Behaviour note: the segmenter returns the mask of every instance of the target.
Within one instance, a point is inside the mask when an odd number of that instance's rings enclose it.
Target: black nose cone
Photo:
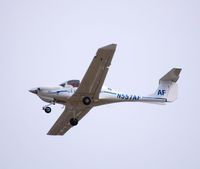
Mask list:
[[[36,89],[32,89],[28,91],[32,93],[34,94],[37,94],[38,92],[38,90]]]

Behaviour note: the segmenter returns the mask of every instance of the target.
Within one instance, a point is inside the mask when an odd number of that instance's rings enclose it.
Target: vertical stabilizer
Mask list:
[[[157,89],[154,94],[150,95],[153,98],[161,98],[166,99],[167,102],[171,102],[176,100],[177,99],[178,91],[178,87],[177,83],[176,83],[179,78],[179,73],[180,75],[181,69],[179,68],[173,68],[159,80],[159,85]]]

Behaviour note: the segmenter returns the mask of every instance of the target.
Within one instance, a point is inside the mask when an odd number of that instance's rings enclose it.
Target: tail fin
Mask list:
[[[176,100],[177,99],[178,91],[178,87],[177,83],[176,83],[179,78],[179,73],[180,75],[181,69],[179,68],[174,68],[172,69],[165,75],[159,80],[159,85],[157,89],[154,94],[151,95],[151,97],[156,98],[161,98],[166,99],[167,102],[171,102]]]

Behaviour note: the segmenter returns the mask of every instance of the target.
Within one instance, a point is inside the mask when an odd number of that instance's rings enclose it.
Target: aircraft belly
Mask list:
[[[44,93],[46,94],[40,94],[39,98],[40,97],[43,101],[50,103],[55,101],[56,103],[65,104],[67,101],[71,96],[72,95],[66,94],[62,94],[58,93],[54,94],[48,94]]]
[[[42,100],[49,103],[53,101],[54,99],[49,97],[45,97],[39,96],[41,100]]]
[[[67,102],[69,100],[70,96],[65,96],[67,95],[63,96],[65,95],[58,95],[54,97],[54,100],[58,103],[62,103],[62,104]]]

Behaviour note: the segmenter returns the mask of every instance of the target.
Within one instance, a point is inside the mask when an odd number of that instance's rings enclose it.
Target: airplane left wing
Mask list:
[[[83,117],[84,116],[89,112],[92,107],[79,105],[66,105],[64,112],[61,115],[47,134],[48,135],[64,135],[72,126],[70,124],[70,119],[74,117],[75,114],[77,116],[75,117],[79,120],[78,121],[82,119]]]
[[[96,100],[99,96],[100,91],[104,82],[106,76],[110,65],[116,48],[116,44],[111,44],[100,48],[99,48],[88,69],[83,78],[79,87],[75,93],[72,97],[74,98],[78,97],[79,98],[82,96],[87,96],[92,97]]]

